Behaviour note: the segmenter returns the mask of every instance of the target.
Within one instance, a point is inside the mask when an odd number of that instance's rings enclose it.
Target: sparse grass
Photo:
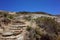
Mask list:
[[[30,21],[31,20],[31,16],[27,16],[29,17],[24,17],[25,20]]]

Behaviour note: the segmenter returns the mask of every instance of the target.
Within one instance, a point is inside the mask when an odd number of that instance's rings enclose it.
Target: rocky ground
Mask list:
[[[54,16],[49,14],[46,14],[46,13],[40,12],[40,13],[27,13],[27,12],[21,12],[21,13],[18,12],[18,13],[15,13],[15,12],[9,12],[9,13],[8,12],[0,12],[0,40],[60,40],[59,38],[60,38],[59,34],[60,35],[59,31],[60,32],[59,30],[60,30],[60,26],[57,26],[57,24],[60,25],[60,17],[59,16]],[[41,17],[40,19],[39,17]],[[53,25],[52,23],[54,23]],[[55,28],[56,25],[56,28]],[[42,19],[43,18],[43,19]],[[45,18],[45,19],[44,19]],[[50,19],[51,18],[51,19]],[[55,20],[54,19],[55,19]],[[47,21],[46,21],[47,20]],[[58,27],[58,28],[57,27]],[[57,28],[57,29],[56,28]]]

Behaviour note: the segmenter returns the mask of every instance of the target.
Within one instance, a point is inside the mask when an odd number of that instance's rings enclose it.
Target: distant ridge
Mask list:
[[[15,12],[18,14],[31,14],[29,13],[38,14],[42,14],[49,15],[53,15],[45,12],[29,12],[23,11],[21,12]]]
[[[53,16],[59,16],[60,18],[60,15],[56,14],[58,15],[53,15],[49,13],[45,12],[31,12],[25,11],[13,12],[4,10],[0,10],[0,12],[11,13],[22,14],[33,14],[31,13],[36,14],[41,14]]]

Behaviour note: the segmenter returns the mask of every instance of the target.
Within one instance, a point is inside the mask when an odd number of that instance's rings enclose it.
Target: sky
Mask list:
[[[22,11],[35,12],[46,12],[52,14],[60,14],[60,0],[0,0],[0,10],[3,10],[15,12]]]

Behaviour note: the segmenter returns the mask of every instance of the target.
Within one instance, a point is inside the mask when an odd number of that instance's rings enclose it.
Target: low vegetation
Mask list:
[[[31,33],[35,35],[34,36],[33,38],[36,38],[36,40],[56,40],[58,36],[58,34],[59,30],[58,32],[59,24],[55,21],[56,20],[49,17],[37,17],[39,18],[35,19],[34,20],[38,26],[34,29],[33,28],[34,34],[33,32]],[[32,30],[31,27],[28,27],[27,29],[30,33]],[[46,34],[44,32],[45,30]],[[29,31],[30,29],[31,31]],[[42,29],[44,30],[41,30]],[[58,37],[58,39],[59,39],[59,38]]]
[[[56,22],[54,18],[50,18],[50,17],[38,17],[39,18],[33,19],[31,18],[31,15],[30,16],[25,16],[25,17],[23,17],[26,21],[31,22],[32,19],[32,23],[34,23],[35,22],[37,26],[36,26],[36,28],[33,28],[33,27],[27,26],[26,30],[28,32],[28,36],[30,40],[34,40],[35,39],[35,40],[60,40],[59,32],[60,32],[60,24],[59,23],[57,23],[57,21]],[[25,13],[27,14],[27,12],[18,12],[18,15],[11,15],[7,13],[2,13],[0,12],[0,17],[4,18],[0,21],[0,24],[1,24],[2,21],[4,24],[6,24],[6,25],[10,23],[12,19],[14,18],[15,16],[20,16],[20,13],[22,14],[25,15]],[[14,23],[20,23],[21,25],[26,23],[20,22],[20,18],[18,22],[17,20],[15,21],[15,19],[14,19]],[[20,34],[19,32],[18,34],[14,34],[15,36],[17,35]],[[43,12],[44,15],[45,13]],[[39,15],[39,12],[38,12]],[[1,25],[0,25],[1,26]],[[32,26],[32,25],[31,25]],[[21,27],[22,27],[22,26]],[[6,29],[6,28],[5,28]]]

